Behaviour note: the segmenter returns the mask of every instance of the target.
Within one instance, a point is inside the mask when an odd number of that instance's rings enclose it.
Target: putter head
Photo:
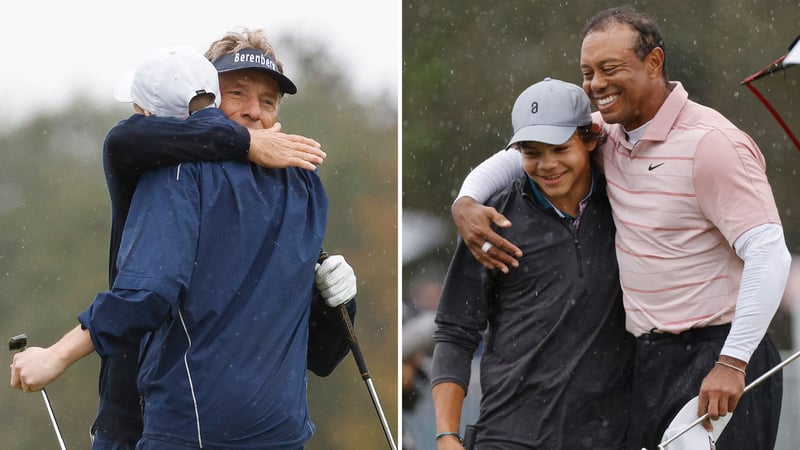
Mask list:
[[[13,337],[9,339],[9,350],[11,351],[20,350],[24,350],[27,345],[27,335],[24,333]]]

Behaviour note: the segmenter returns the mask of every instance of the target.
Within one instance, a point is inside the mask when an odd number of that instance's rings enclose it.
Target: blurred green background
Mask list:
[[[423,359],[416,388],[420,396],[426,395],[425,365],[431,348],[409,334],[413,331],[408,321],[435,307],[439,287],[458,237],[450,216],[450,207],[468,171],[504,146],[513,133],[510,121],[514,100],[526,87],[549,76],[581,85],[582,76],[579,67],[581,32],[586,20],[603,8],[628,4],[655,17],[666,41],[666,63],[671,81],[681,81],[693,100],[716,109],[753,137],[764,154],[790,252],[800,255],[800,204],[798,200],[800,153],[764,106],[739,82],[782,56],[800,32],[800,3],[796,0],[615,1],[599,0],[543,1],[539,0],[490,0],[466,2],[457,0],[404,0],[402,14],[402,228],[402,270],[403,342],[416,348]],[[754,83],[800,136],[800,65]],[[789,289],[771,327],[771,333],[785,354],[799,347],[800,327],[792,317],[792,309],[800,311],[800,291]],[[784,372],[787,379],[780,449],[800,448],[798,409],[798,368],[792,366]],[[409,438],[407,449],[433,449],[432,413],[423,402],[403,401],[404,434],[412,434],[404,419],[420,414],[412,423],[426,429],[412,447]],[[800,274],[795,273],[791,282],[800,287]]]
[[[70,108],[41,115],[14,128],[0,131],[0,308],[0,337],[27,332],[30,345],[48,346],[77,324],[76,315],[90,304],[97,292],[106,289],[110,206],[102,169],[101,151],[103,139],[109,128],[132,112],[130,106],[116,103],[96,104],[78,96],[68,103]],[[283,55],[293,55],[300,95],[285,97],[280,113],[284,132],[312,137],[321,142],[329,158],[318,168],[329,198],[329,223],[324,245],[329,254],[344,254],[358,276],[358,312],[355,327],[377,394],[395,436],[398,428],[397,362],[398,330],[397,216],[398,162],[397,98],[365,101],[353,91],[338,62],[327,53],[325,44],[304,39],[273,40]],[[330,377],[319,378],[309,372],[309,401],[317,432],[306,446],[308,450],[382,448],[387,444],[368,391],[350,354]],[[47,389],[68,448],[90,448],[88,430],[96,412],[98,357],[93,354],[75,365]],[[0,390],[0,449],[32,449],[58,448],[41,396],[26,394],[7,387]],[[11,354],[4,350],[0,360],[10,364]]]

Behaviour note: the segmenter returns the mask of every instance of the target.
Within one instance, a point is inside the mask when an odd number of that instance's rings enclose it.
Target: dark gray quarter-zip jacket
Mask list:
[[[523,250],[520,267],[505,274],[483,268],[460,240],[446,277],[437,315],[436,345],[433,360],[432,383],[455,382],[465,388],[469,385],[470,363],[482,340],[480,374],[482,394],[476,449],[620,449],[623,445],[627,422],[631,360],[633,348],[632,336],[626,332],[614,243],[615,230],[602,176],[595,180],[596,188],[581,216],[579,229],[575,229],[572,222],[537,204],[527,177],[522,177],[487,202],[514,224],[497,232]]]

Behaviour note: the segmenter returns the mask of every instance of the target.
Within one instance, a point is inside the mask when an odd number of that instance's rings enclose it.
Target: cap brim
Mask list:
[[[278,81],[278,86],[284,94],[297,94],[297,88],[287,76],[275,70],[265,67],[260,64],[254,64],[240,63],[233,67],[223,67],[224,62],[221,58],[213,62],[213,63],[217,70],[217,73],[223,73],[246,69],[259,70],[267,73]]]
[[[516,143],[528,141],[540,142],[552,145],[562,144],[569,140],[578,127],[571,127],[548,125],[533,125],[521,129],[517,131],[509,142],[507,146],[509,148]]]
[[[117,81],[114,86],[113,95],[114,99],[120,102],[132,103],[133,99],[131,95],[131,90],[135,73],[135,70],[131,70],[124,73]]]
[[[297,89],[294,83],[287,77],[279,72],[259,66],[254,66],[250,67],[244,66],[238,66],[240,67],[222,70],[218,70],[218,73],[224,73],[239,70],[249,69],[262,71],[267,73],[277,80],[279,87],[284,94],[297,94]]]
[[[717,420],[712,420],[713,431],[710,433],[700,424],[693,427],[667,446],[669,450],[689,450],[713,448],[708,440],[711,439],[715,443],[732,417],[734,412],[729,412],[726,416],[722,416]],[[698,397],[696,396],[684,405],[674,418],[665,431],[661,442],[664,442],[683,430],[697,419]]]
[[[283,94],[295,94],[297,90],[296,86],[287,76],[282,73],[280,64],[275,60],[274,55],[266,54],[260,50],[255,48],[246,48],[234,53],[229,53],[222,55],[211,62],[219,73],[224,73],[238,70],[249,69],[253,69],[265,72],[276,79]]]

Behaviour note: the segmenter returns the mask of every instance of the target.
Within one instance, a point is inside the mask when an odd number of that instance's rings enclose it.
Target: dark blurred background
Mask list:
[[[581,31],[586,20],[601,9],[627,3],[595,0],[552,1],[494,0],[467,2],[456,0],[404,0],[402,15],[402,236],[403,404],[404,442],[407,449],[435,448],[426,370],[430,355],[431,311],[435,309],[442,280],[457,240],[449,209],[466,174],[484,159],[504,147],[512,133],[510,114],[514,100],[526,87],[549,76],[581,85],[580,59]],[[800,32],[800,3],[796,0],[642,1],[626,2],[656,18],[666,41],[666,63],[671,81],[681,81],[692,99],[718,110],[755,139],[764,154],[790,251],[800,255],[800,205],[797,187],[800,182],[800,153],[764,106],[739,82],[782,56]],[[800,134],[800,66],[791,68],[753,83],[776,108],[796,134]],[[791,314],[800,304],[800,274],[794,272],[782,304],[770,330],[785,355],[797,348],[800,330]],[[779,449],[800,448],[798,409],[798,377],[792,365],[784,371],[786,383]]]
[[[110,127],[133,112],[130,106],[112,102],[96,104],[80,96],[69,102],[70,108],[40,115],[14,128],[0,127],[0,142],[0,331],[5,338],[24,332],[28,334],[30,345],[48,346],[77,324],[76,315],[90,304],[97,292],[106,289],[110,207],[102,169],[101,153],[103,138]],[[341,67],[320,42],[272,38],[283,55],[291,55],[301,94],[285,97],[279,116],[285,132],[310,136],[321,142],[329,158],[318,168],[330,200],[329,222],[324,244],[330,254],[344,254],[358,276],[358,310],[355,327],[377,394],[395,436],[398,428],[397,358],[398,338],[397,208],[398,138],[396,97],[366,100],[355,94]],[[319,378],[309,372],[309,401],[317,432],[305,447],[310,450],[383,448],[387,443],[368,391],[350,354],[330,377]],[[88,432],[97,408],[97,355],[84,358],[47,389],[68,448],[90,448]],[[7,386],[0,390],[0,449],[37,449],[58,448],[41,396],[14,390]],[[11,354],[3,350],[0,360],[10,364]]]

